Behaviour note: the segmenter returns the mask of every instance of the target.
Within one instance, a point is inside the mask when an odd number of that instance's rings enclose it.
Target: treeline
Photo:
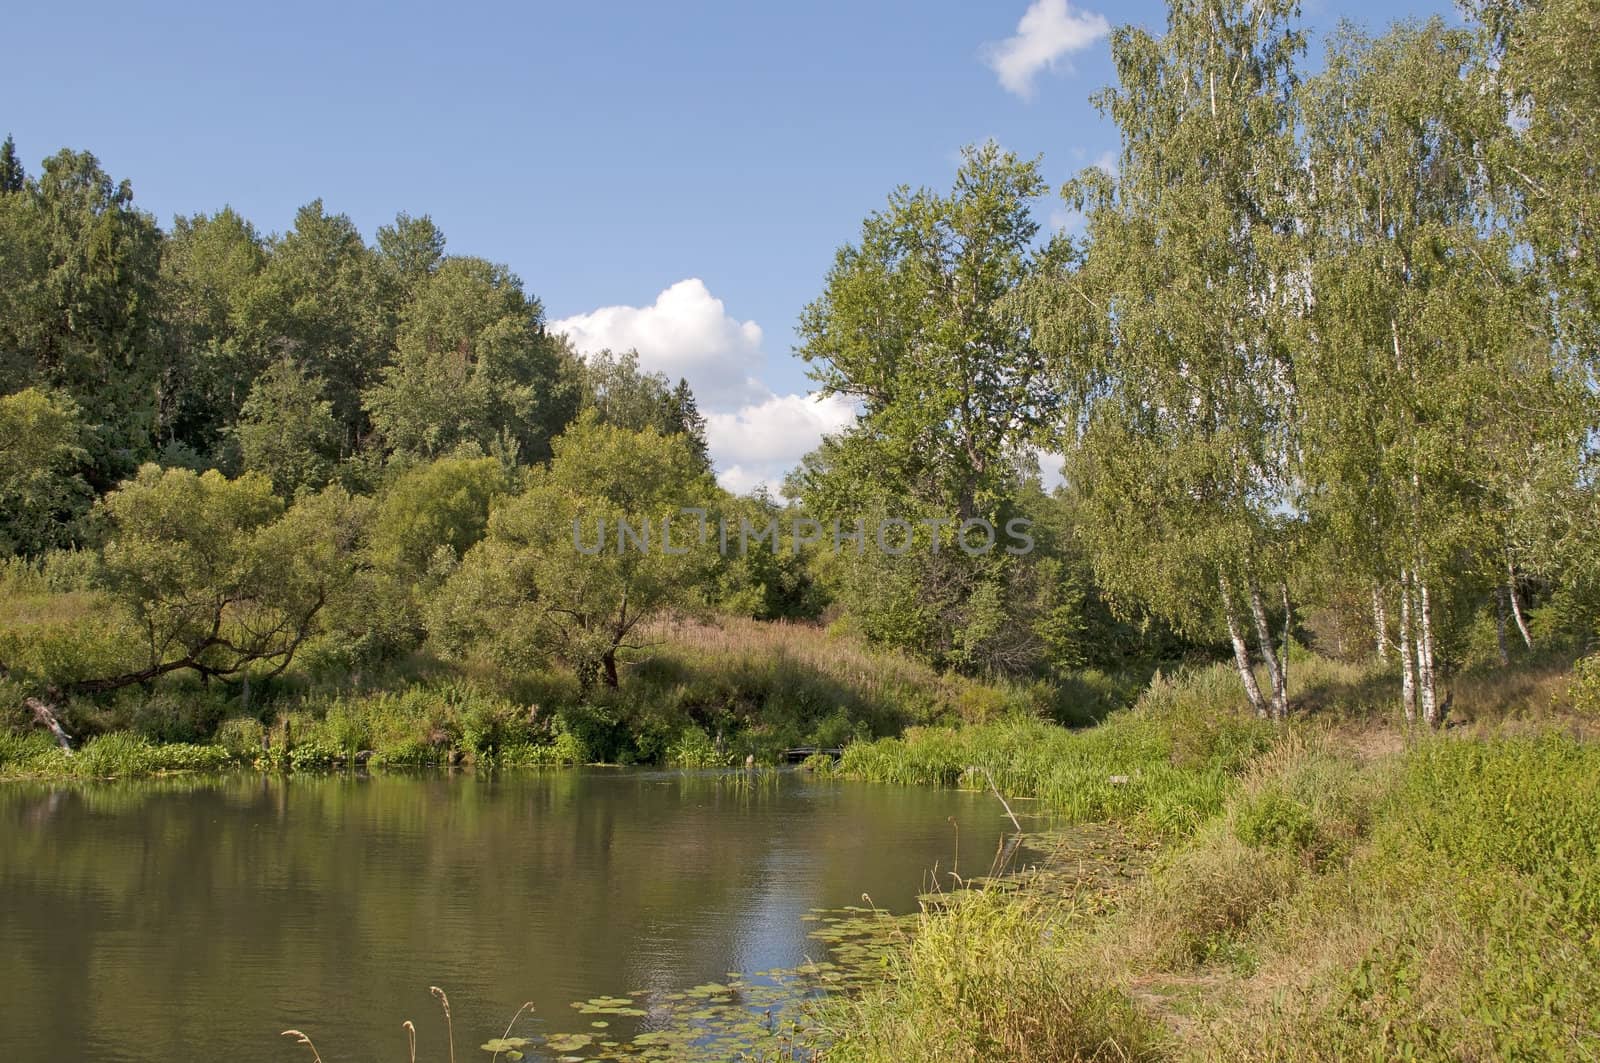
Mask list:
[[[990,145],[970,149],[950,192],[899,189],[839,256],[801,320],[801,354],[824,389],[856,400],[860,419],[807,457],[776,500],[732,497],[713,483],[701,419],[688,386],[640,371],[632,354],[578,358],[505,266],[446,253],[431,221],[400,216],[368,246],[347,218],[309,204],[286,235],[265,238],[230,210],[158,227],[87,153],[61,152],[30,177],[7,141],[0,164],[0,538],[33,580],[106,599],[71,628],[21,624],[0,633],[0,679],[50,703],[183,674],[244,684],[314,655],[354,673],[417,651],[509,673],[558,661],[586,693],[616,684],[652,619],[720,610],[763,619],[822,619],[950,670],[1060,682],[1082,668],[1133,672],[1188,655],[1230,655],[1257,713],[1285,716],[1293,644],[1396,662],[1405,716],[1437,724],[1448,710],[1451,673],[1465,664],[1593,636],[1600,582],[1595,526],[1596,157],[1600,80],[1583,64],[1594,15],[1582,0],[1478,3],[1467,28],[1405,23],[1376,38],[1344,28],[1313,71],[1289,0],[1179,0],[1162,36],[1126,26],[1111,39],[1118,81],[1096,98],[1122,136],[1114,171],[1088,169],[1062,189],[1082,232],[1043,234],[1032,210],[1047,189],[1037,166]],[[702,535],[682,551],[576,548],[574,522],[661,526],[690,506],[723,523],[808,520],[825,529],[906,521],[910,550],[768,544],[729,552]],[[968,528],[1031,520],[1031,552],[961,550]],[[1066,486],[1048,495],[1039,484],[1041,454],[1064,455]]]
[[[866,411],[857,429],[827,443],[794,478],[793,489],[818,514],[913,505],[955,518],[1003,516],[1022,501],[1035,447],[1065,455],[1065,511],[1100,594],[1124,612],[1142,610],[1192,637],[1225,639],[1256,712],[1285,716],[1291,642],[1313,621],[1323,648],[1398,660],[1405,717],[1438,724],[1449,705],[1449,675],[1468,659],[1536,645],[1528,602],[1541,598],[1547,638],[1592,638],[1597,610],[1594,455],[1600,78],[1590,60],[1596,9],[1584,0],[1484,0],[1469,7],[1470,26],[1406,22],[1375,38],[1346,25],[1329,39],[1322,69],[1310,70],[1293,0],[1177,0],[1162,36],[1125,26],[1111,36],[1118,81],[1095,98],[1122,138],[1114,169],[1090,168],[1062,189],[1083,230],[1041,241],[1028,204],[1046,190],[1036,165],[988,145],[970,151],[950,193],[900,190],[839,255],[823,296],[804,315],[802,353],[828,390],[858,398]],[[1008,666],[1059,628],[1047,594],[1050,564],[999,558],[976,563],[947,550],[906,563],[869,555],[842,576],[844,598],[876,635],[944,648],[958,662]]]
[[[368,245],[347,216],[327,212],[320,200],[301,208],[289,233],[268,238],[232,210],[177,218],[168,232],[135,206],[129,181],[115,181],[88,152],[60,151],[29,177],[8,137],[0,153],[0,390],[7,397],[6,427],[33,434],[10,462],[33,461],[33,476],[8,468],[0,536],[12,551],[30,553],[78,541],[83,531],[75,522],[93,499],[151,460],[168,467],[263,473],[284,498],[336,482],[352,490],[371,490],[390,468],[467,452],[497,456],[508,468],[546,460],[552,439],[586,407],[613,423],[686,433],[704,460],[704,425],[687,384],[640,372],[632,354],[579,359],[562,337],[547,332],[541,304],[506,267],[474,256],[445,254],[445,236],[428,217],[399,216]]]

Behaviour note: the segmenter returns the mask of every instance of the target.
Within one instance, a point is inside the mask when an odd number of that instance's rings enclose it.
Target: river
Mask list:
[[[625,1039],[662,1021],[651,1003],[696,986],[827,959],[828,946],[808,936],[812,911],[864,903],[903,913],[960,852],[963,873],[983,872],[1006,823],[996,801],[981,794],[833,781],[794,771],[763,775],[752,785],[740,774],[584,769],[497,775],[231,776],[64,785],[0,784],[0,1057],[12,1062],[213,1060],[252,1063],[312,1058],[278,1033],[293,1026],[310,1034],[326,1063],[408,1059],[403,1020],[416,1021],[419,1061],[445,1060],[445,1027],[430,985],[450,994],[457,1060],[490,1059],[478,1046],[501,1032],[522,1001],[536,1006],[517,1031],[532,1036],[588,1030],[590,1039]],[[584,1015],[572,1004],[600,996],[629,1006]]]

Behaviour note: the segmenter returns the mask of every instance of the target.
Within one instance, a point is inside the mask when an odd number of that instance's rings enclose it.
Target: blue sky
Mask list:
[[[834,252],[897,184],[947,186],[961,145],[990,138],[1025,156],[1040,155],[1053,185],[1115,148],[1115,137],[1086,99],[1112,77],[1102,23],[1163,24],[1164,4],[1052,0],[655,3],[596,4],[25,4],[8,13],[5,61],[0,64],[0,133],[13,132],[31,173],[41,157],[63,146],[93,150],[114,176],[131,178],[138,203],[161,219],[231,205],[268,232],[286,229],[297,207],[318,196],[369,235],[400,211],[432,214],[453,250],[507,262],[583,344],[637,344],[646,363],[691,378],[712,416],[713,447],[726,483],[741,488],[774,476],[847,415],[840,406],[807,401],[804,367],[790,355],[798,311],[817,294]],[[1377,28],[1394,17],[1452,11],[1448,3],[1311,2],[1304,9],[1314,35],[1344,16]],[[1047,224],[1061,212],[1047,201],[1038,210]]]

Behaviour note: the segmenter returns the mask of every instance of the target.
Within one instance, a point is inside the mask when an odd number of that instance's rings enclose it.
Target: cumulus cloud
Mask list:
[[[609,306],[551,322],[550,330],[566,334],[580,353],[589,354],[606,348],[618,352],[637,349],[642,369],[665,373],[670,379],[687,378],[705,410],[733,409],[772,394],[757,378],[765,363],[762,328],[755,322],[736,320],[699,278],[688,278],[666,288],[649,307]]]
[[[1054,69],[1067,54],[1084,49],[1110,32],[1109,22],[1101,14],[1076,11],[1066,0],[1034,0],[1020,19],[1015,36],[984,46],[983,56],[1005,89],[1025,99],[1032,98],[1034,78],[1044,69]]]
[[[822,396],[816,393],[772,396],[729,413],[711,414],[707,419],[708,443],[722,487],[742,494],[765,482],[775,493],[781,489],[783,477],[808,452],[817,446],[824,435],[838,432],[853,423],[857,415],[854,403],[839,396]]]
[[[836,396],[824,398],[816,393],[777,395],[758,377],[765,366],[762,328],[755,322],[735,319],[699,278],[688,278],[665,289],[649,307],[609,306],[551,322],[550,329],[567,335],[581,354],[636,349],[641,368],[688,380],[707,419],[707,442],[719,481],[726,489],[745,494],[763,483],[778,492],[786,473],[827,434],[846,428],[856,418],[855,404]]]

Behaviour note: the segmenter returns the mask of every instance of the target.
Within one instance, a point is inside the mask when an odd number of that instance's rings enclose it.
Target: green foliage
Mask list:
[[[683,729],[666,752],[665,763],[671,766],[689,769],[702,769],[728,766],[732,757],[726,750],[719,750],[711,737],[697,727],[690,726]]]
[[[1242,843],[1255,848],[1273,848],[1295,851],[1309,848],[1315,838],[1315,825],[1310,809],[1292,798],[1274,789],[1255,796],[1236,811],[1233,825],[1235,834]]]
[[[145,649],[143,666],[119,675],[53,674],[50,680],[82,693],[110,690],[182,669],[207,676],[232,676],[258,660],[281,672],[306,638],[316,630],[322,608],[350,582],[367,506],[336,488],[301,498],[286,510],[264,478],[252,474],[231,481],[214,471],[203,474],[148,466],[100,504],[109,534],[104,552],[108,587],[144,636]]]
[[[291,499],[300,489],[319,489],[328,483],[339,452],[340,434],[331,403],[324,398],[324,383],[294,362],[285,360],[268,367],[254,382],[240,410],[239,419],[234,431],[246,470],[266,475],[279,495]]]
[[[838,768],[842,774],[888,782],[984,787],[991,776],[1003,793],[1040,799],[1059,815],[1076,822],[1112,819],[1140,822],[1158,834],[1189,834],[1221,810],[1235,779],[1252,757],[1266,748],[1272,731],[1257,721],[1231,714],[1212,715],[1204,703],[1190,700],[1182,704],[1154,703],[1115,713],[1098,726],[1073,732],[1028,719],[954,729],[913,728],[903,738],[848,745]]]
[[[395,361],[381,370],[381,379],[367,390],[362,401],[391,450],[412,457],[435,458],[469,443],[486,452],[497,450],[510,460],[545,457],[551,437],[564,421],[558,395],[558,356],[554,342],[544,334],[541,304],[525,295],[520,280],[505,267],[476,258],[450,257],[422,270],[411,265],[414,287],[398,326]]]
[[[494,458],[445,458],[404,471],[380,496],[375,512],[369,547],[373,562],[400,583],[417,584],[427,576],[442,550],[453,560],[465,555],[486,534],[491,502],[510,487],[504,467]]]
[[[82,445],[85,433],[76,404],[69,398],[31,388],[0,397],[0,515],[0,553],[36,554],[52,546],[65,545],[74,535],[75,523],[86,509],[91,493],[79,470],[89,456]]]
[[[229,766],[234,758],[226,749],[216,745],[154,744],[140,736],[119,732],[99,736],[86,743],[70,760],[71,773],[82,777],[93,778],[133,776],[182,771],[215,771]]]
[[[559,438],[549,467],[532,471],[524,492],[494,508],[487,538],[468,553],[437,599],[430,615],[430,630],[447,647],[459,653],[481,643],[501,660],[535,660],[552,654],[572,667],[585,688],[601,678],[609,687],[619,684],[618,655],[642,621],[692,606],[711,563],[709,542],[700,542],[683,508],[701,506],[716,495],[714,485],[681,437],[664,436],[652,429],[636,433],[602,423],[590,412]],[[623,540],[620,522],[658,537],[646,550]],[[677,543],[669,553],[659,539],[664,521],[677,523]]]
[[[823,1014],[840,1039],[828,1049],[828,1058],[852,1061],[885,1061],[951,1059],[1002,1059],[1016,1061],[1077,1060],[1105,1063],[1166,1058],[1164,1031],[1118,988],[1106,985],[1067,959],[1060,945],[1040,934],[1052,917],[1032,903],[1019,903],[998,891],[964,891],[922,914],[908,948],[887,958],[887,983],[869,990],[861,1001],[836,1003]]]
[[[164,362],[155,322],[161,235],[152,217],[134,208],[131,184],[112,180],[92,154],[63,151],[45,160],[41,173],[18,190],[0,194],[0,334],[0,395],[33,387],[69,396],[83,425],[92,427],[82,438],[89,483],[102,490],[131,468],[131,460],[146,452],[160,421],[157,384]]]
[[[215,737],[216,744],[228,752],[231,757],[242,763],[251,763],[265,751],[265,729],[260,721],[252,717],[234,717],[223,721],[218,727]]]

